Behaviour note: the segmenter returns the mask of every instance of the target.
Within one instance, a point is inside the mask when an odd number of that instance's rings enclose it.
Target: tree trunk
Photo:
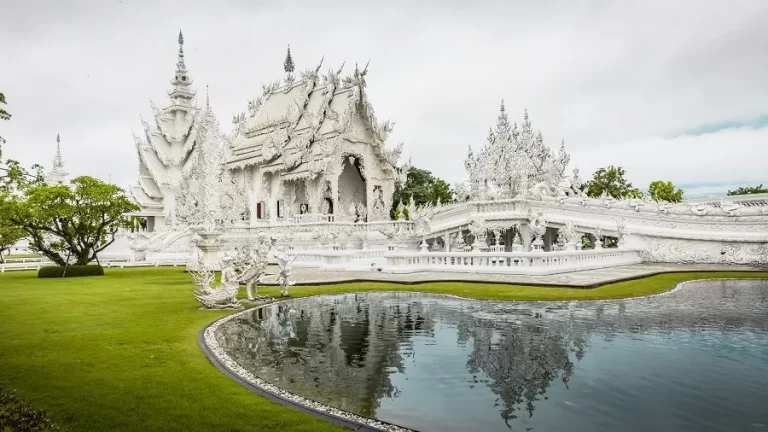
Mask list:
[[[90,256],[90,251],[86,250],[85,251],[79,250],[73,251],[73,252],[76,258],[76,262],[75,265],[86,265],[91,261]]]

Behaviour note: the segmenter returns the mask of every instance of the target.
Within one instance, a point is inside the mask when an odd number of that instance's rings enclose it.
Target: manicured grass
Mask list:
[[[340,429],[323,421],[280,406],[246,390],[211,365],[197,345],[197,333],[207,324],[229,313],[225,311],[201,311],[191,294],[191,279],[182,268],[105,269],[106,276],[94,278],[37,279],[34,272],[0,273],[0,387],[17,390],[19,397],[38,409],[44,409],[64,430],[79,431],[103,430],[232,431],[256,430],[271,431],[331,431]],[[543,288],[481,284],[439,283],[407,286],[383,283],[342,284],[316,287],[292,287],[291,294],[296,297],[320,294],[384,290],[444,293],[483,299],[521,299],[566,300],[627,297],[662,292],[685,280],[708,278],[768,277],[768,272],[756,272],[667,274],[590,289]],[[262,288],[260,294],[277,296],[278,288]]]

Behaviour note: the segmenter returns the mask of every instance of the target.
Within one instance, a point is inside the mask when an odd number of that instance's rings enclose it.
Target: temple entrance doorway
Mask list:
[[[334,214],[334,210],[333,201],[331,198],[325,196],[324,201],[324,210],[325,214],[329,214],[330,215]]]
[[[337,213],[351,218],[355,220],[365,219],[365,213],[367,209],[367,201],[366,182],[364,178],[361,164],[359,158],[352,156],[346,156],[343,158],[342,169],[338,179],[338,198],[339,210]]]

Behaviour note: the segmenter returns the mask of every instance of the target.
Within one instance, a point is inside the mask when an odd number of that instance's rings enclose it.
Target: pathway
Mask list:
[[[313,268],[294,268],[292,276],[297,285],[317,285],[348,282],[391,282],[408,284],[430,282],[471,282],[558,286],[581,288],[590,288],[608,283],[639,278],[656,274],[670,272],[721,271],[768,271],[768,266],[714,265],[648,264],[631,265],[584,271],[542,276],[436,272],[424,272],[405,274],[397,274],[374,271],[338,271]],[[263,281],[263,285],[276,285],[275,269],[270,267]]]

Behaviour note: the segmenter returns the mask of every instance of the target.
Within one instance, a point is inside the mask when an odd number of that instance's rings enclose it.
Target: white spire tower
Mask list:
[[[46,177],[46,181],[50,184],[63,184],[67,182],[68,173],[65,172],[63,164],[63,160],[61,155],[60,140],[60,134],[57,133],[56,142],[57,140],[57,150],[52,162],[52,166],[51,170],[47,173]]]
[[[143,122],[143,134],[133,134],[139,157],[139,182],[130,188],[131,197],[142,207],[141,216],[151,218],[151,226],[160,228],[165,225],[174,226],[176,221],[175,203],[185,179],[189,177],[197,163],[197,148],[196,141],[200,110],[195,103],[196,98],[185,62],[183,46],[184,38],[180,30],[178,37],[178,57],[174,76],[171,82],[172,87],[168,92],[170,103],[162,109],[152,104],[154,122]]]

